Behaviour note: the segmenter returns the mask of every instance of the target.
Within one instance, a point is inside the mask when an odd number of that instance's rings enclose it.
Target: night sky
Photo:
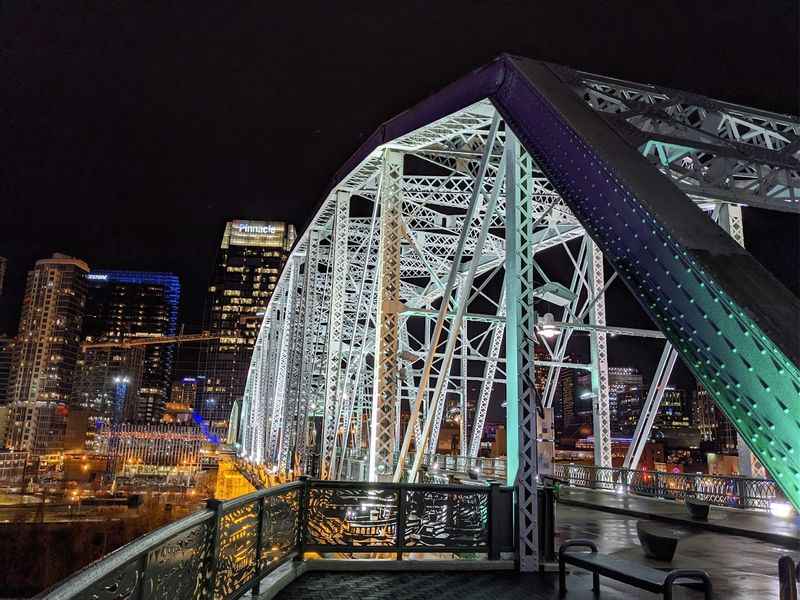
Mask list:
[[[179,274],[184,289],[180,317],[190,330],[199,328],[205,291],[224,221],[233,218],[288,220],[303,227],[333,173],[380,123],[504,51],[635,81],[657,83],[773,111],[800,113],[798,89],[799,16],[797,0],[737,2],[647,2],[524,1],[354,2],[220,2],[0,1],[0,255],[10,258],[6,293],[0,302],[0,332],[15,333],[25,273],[36,260],[59,250],[83,258],[93,267],[169,271]],[[798,293],[798,218],[749,210],[745,223],[748,245],[761,261]],[[632,305],[621,290],[610,294],[609,323],[618,323]]]

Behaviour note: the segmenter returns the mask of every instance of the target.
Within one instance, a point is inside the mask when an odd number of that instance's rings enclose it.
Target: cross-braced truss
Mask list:
[[[414,479],[424,451],[436,451],[444,424],[455,422],[464,450],[477,455],[489,406],[508,395],[509,447],[511,478],[519,464],[520,518],[527,536],[535,529],[536,415],[551,406],[561,369],[581,369],[591,373],[597,464],[611,465],[607,333],[667,338],[665,366],[680,355],[721,405],[768,468],[792,463],[782,474],[789,496],[800,498],[800,465],[789,460],[798,442],[790,433],[774,434],[776,401],[782,415],[800,408],[800,383],[794,351],[771,327],[772,308],[753,305],[720,263],[708,257],[704,244],[744,262],[750,281],[779,285],[720,239],[726,236],[704,214],[737,214],[740,205],[800,213],[800,121],[794,117],[770,114],[667,89],[610,79],[506,56],[416,109],[383,126],[341,173],[293,251],[267,309],[252,363],[242,411],[242,453],[254,460],[305,469],[312,454],[319,453],[322,477],[341,475],[344,457],[367,457],[371,478]],[[606,323],[604,293],[617,277],[627,285],[653,319],[658,330],[644,331]],[[556,338],[540,335],[540,316],[555,313]],[[583,339],[589,363],[568,362],[567,356]],[[785,315],[792,300],[780,289],[776,298]],[[534,369],[545,372],[545,389],[535,390]],[[741,235],[741,220],[731,220],[730,235]],[[649,185],[660,200],[645,205]],[[650,429],[646,421],[636,431],[646,438]],[[760,348],[755,359],[745,345],[754,343]],[[552,267],[556,254],[569,269]],[[529,547],[528,566],[536,561],[535,549]]]

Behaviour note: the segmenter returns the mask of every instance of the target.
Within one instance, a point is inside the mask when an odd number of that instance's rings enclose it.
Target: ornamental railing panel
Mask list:
[[[395,553],[399,559],[404,552],[485,553],[489,559],[500,559],[500,552],[514,552],[513,523],[509,521],[513,503],[513,489],[496,486],[462,486],[305,480],[254,492],[230,501],[208,500],[208,508],[139,538],[80,571],[35,598],[51,600],[95,599],[100,600],[235,600],[251,590],[257,594],[260,580],[289,559],[302,557],[304,552],[336,553],[353,552],[378,554]]]
[[[674,500],[684,501],[687,497],[717,506],[768,511],[773,503],[782,499],[775,482],[767,479],[756,479],[734,476],[725,476],[685,473],[672,473],[649,470],[633,470],[617,468],[606,468],[576,464],[556,464],[554,468],[554,477],[569,486],[612,491],[622,494],[634,494]]]

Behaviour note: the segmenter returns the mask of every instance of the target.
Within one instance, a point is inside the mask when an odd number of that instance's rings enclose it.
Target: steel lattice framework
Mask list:
[[[800,120],[664,88],[602,77],[505,55],[379,128],[339,172],[310,225],[298,240],[267,309],[253,358],[241,415],[241,452],[252,460],[302,469],[316,448],[324,478],[341,476],[344,456],[367,456],[371,479],[414,479],[423,453],[406,462],[410,449],[435,449],[447,413],[459,413],[463,449],[477,455],[489,403],[504,387],[507,405],[509,478],[518,482],[522,567],[537,565],[535,507],[538,414],[552,404],[560,369],[577,368],[591,372],[597,465],[611,466],[607,333],[665,338],[667,345],[636,436],[646,439],[666,381],[678,356],[691,368],[795,506],[800,505],[800,355],[797,337],[799,301],[744,250],[740,205],[800,213]],[[648,331],[606,325],[604,293],[616,278],[622,279],[658,328]],[[541,290],[561,279],[538,260],[542,253],[559,253],[572,267],[559,304]],[[591,364],[566,363],[567,345],[589,339]],[[539,336],[537,313],[559,313],[556,339]],[[465,408],[469,381],[479,388],[473,419]],[[534,389],[536,367],[548,370],[544,392]],[[634,442],[626,467],[638,462]]]

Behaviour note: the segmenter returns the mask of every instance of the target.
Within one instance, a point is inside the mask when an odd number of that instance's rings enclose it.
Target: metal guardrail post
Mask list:
[[[142,562],[140,573],[140,578],[138,584],[138,591],[137,596],[138,600],[144,600],[145,588],[145,583],[146,579],[145,577],[148,565],[148,558],[151,552],[145,552],[142,556],[141,562]]]
[[[396,533],[397,547],[396,560],[402,560],[402,553],[401,548],[403,547],[405,538],[406,510],[406,487],[401,484],[398,488],[398,500]]]
[[[206,596],[209,600],[213,600],[215,591],[217,574],[221,523],[223,502],[215,499],[209,499],[207,502],[207,507],[215,512],[212,539],[211,554],[209,558],[210,562],[208,569],[209,575],[207,583],[207,592]]]
[[[539,527],[539,537],[540,563],[550,563],[555,562],[555,499],[553,486],[545,485],[538,489]]]
[[[263,541],[262,537],[264,516],[265,512],[265,496],[261,496],[257,501],[259,518],[257,520],[257,529],[255,561],[254,578],[251,594],[254,596],[258,596],[260,592],[261,570],[261,557],[263,549]]]
[[[782,556],[778,562],[779,592],[779,600],[798,600],[796,581],[797,576],[794,562],[790,556]]]
[[[298,478],[304,484],[300,490],[298,524],[297,555],[294,559],[300,562],[303,558],[305,543],[307,537],[308,515],[308,498],[311,481],[307,476],[303,475]]]
[[[488,500],[488,511],[489,515],[488,524],[489,550],[488,556],[489,560],[498,560],[500,556],[499,548],[501,544],[499,537],[500,532],[496,522],[498,516],[496,512],[500,511],[502,507],[500,500],[501,491],[500,484],[496,482],[491,482]]]

